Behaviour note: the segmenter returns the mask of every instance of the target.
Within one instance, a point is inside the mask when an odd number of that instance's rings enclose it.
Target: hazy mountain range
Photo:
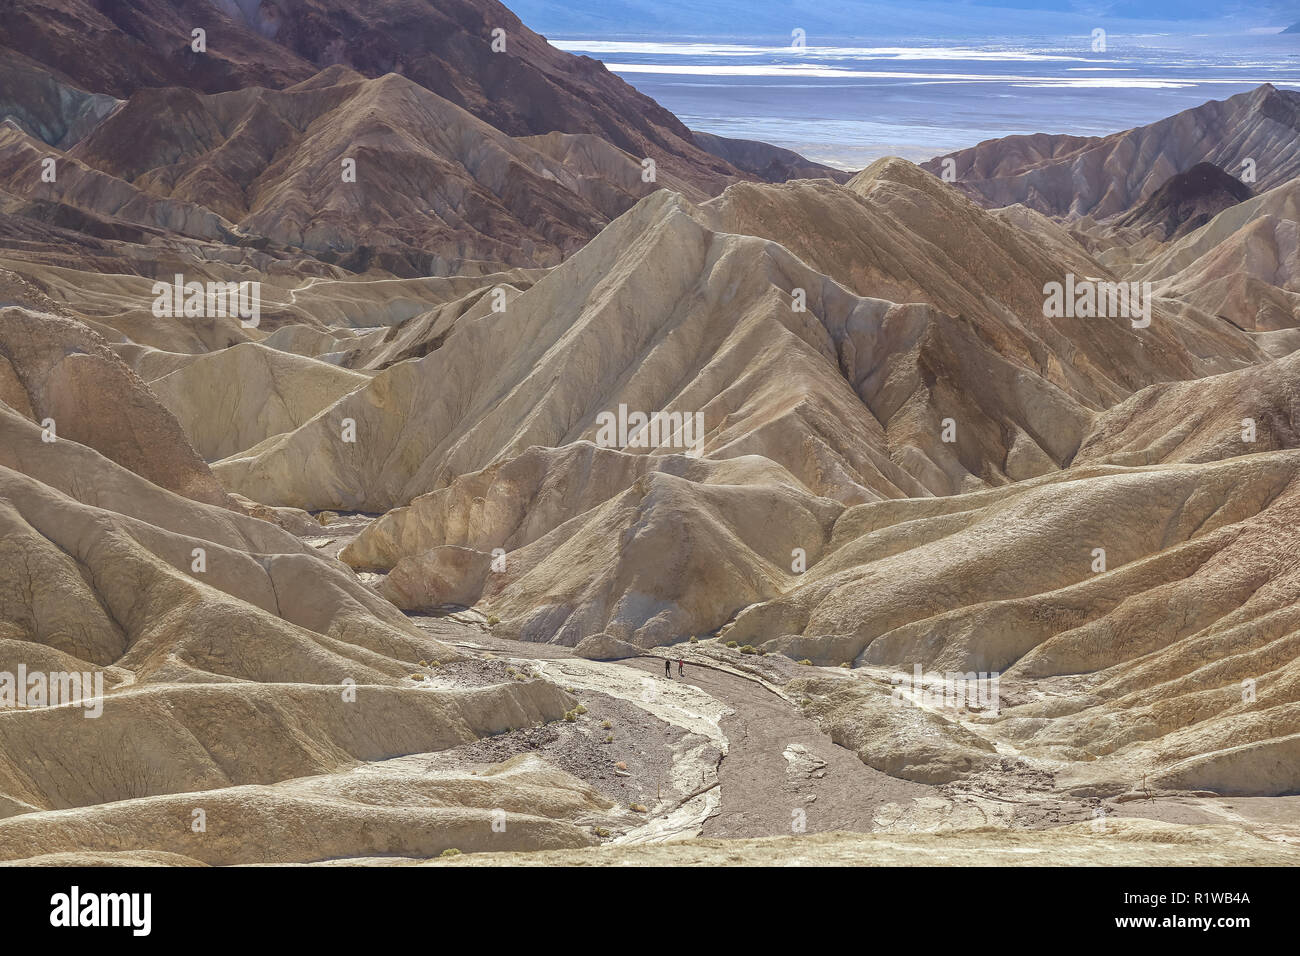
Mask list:
[[[1293,21],[1297,10],[1290,0],[1218,3],[1213,0],[1118,0],[1095,2],[1088,0],[889,0],[761,0],[750,4],[741,0],[711,0],[702,4],[624,0],[597,2],[561,0],[520,0],[512,7],[522,19],[544,34],[570,36],[671,36],[676,38],[787,37],[795,27],[823,37],[858,38],[914,36],[945,37],[1051,34],[1079,31],[1086,34],[1094,27],[1137,30],[1142,25],[1166,29],[1204,29],[1211,23],[1239,28],[1283,28]]]

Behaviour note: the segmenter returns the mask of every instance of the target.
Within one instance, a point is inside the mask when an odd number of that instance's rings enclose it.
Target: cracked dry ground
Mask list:
[[[537,748],[538,730],[520,730],[447,757],[453,760],[498,761],[529,749],[588,782],[624,807],[635,800],[651,808],[644,824],[617,837],[614,843],[655,844],[690,838],[745,839],[840,832],[909,835],[958,831],[1011,833],[1049,830],[1066,824],[1087,824],[1093,838],[1109,832],[1108,820],[1135,818],[1174,824],[1233,824],[1280,847],[1300,847],[1300,827],[1295,826],[1300,797],[1249,798],[1167,793],[1137,800],[1133,794],[1104,800],[1064,793],[1042,766],[1010,756],[994,767],[944,785],[923,784],[894,777],[865,765],[854,752],[835,743],[818,722],[803,715],[798,702],[777,692],[785,680],[807,671],[783,657],[744,658],[711,642],[660,649],[634,659],[598,663],[573,656],[570,648],[495,638],[480,627],[443,617],[415,617],[420,625],[461,648],[539,670],[550,679],[564,683],[567,665],[589,680],[578,690],[597,726],[605,715],[614,716],[619,740],[616,748],[591,747],[572,726],[560,725],[562,738]],[[692,735],[654,715],[644,689],[657,687],[660,704],[671,697],[714,701],[725,754],[707,746],[684,761],[678,746]],[[713,785],[707,810],[691,809],[663,783],[684,763],[696,775],[702,757]],[[673,660],[672,692],[662,670],[665,657]],[[686,659],[686,678],[677,677],[677,657]],[[625,761],[626,771],[612,772],[613,760]],[[803,830],[793,827],[801,809]]]
[[[673,649],[687,660],[685,678],[671,677],[674,690],[703,692],[724,714],[718,722],[727,752],[716,763],[718,801],[695,824],[645,834],[650,841],[690,836],[741,838],[841,831],[906,831],[982,826],[996,821],[1026,829],[1090,819],[1091,811],[1083,801],[1063,801],[1048,793],[1030,794],[1023,774],[1012,773],[972,785],[933,786],[896,778],[867,766],[851,751],[834,743],[817,722],[804,716],[796,703],[782,696],[767,682],[741,672],[728,659],[734,652]],[[439,638],[522,665],[528,662],[550,668],[549,678],[565,682],[564,663],[606,674],[605,683],[586,684],[581,693],[597,720],[619,708],[618,746],[608,751],[610,760],[626,760],[625,781],[593,767],[588,749],[546,740],[541,755],[583,778],[618,802],[645,802],[661,818],[678,808],[671,802],[654,807],[683,731],[656,720],[629,721],[628,710],[648,707],[645,688],[656,688],[663,699],[669,692],[659,655],[599,664],[574,657],[568,648],[501,639],[445,618],[415,618]],[[501,758],[538,745],[535,731],[520,731],[486,749],[478,747],[459,756],[468,759]],[[797,671],[796,666],[785,660],[769,662],[767,671]]]
[[[876,830],[875,819],[892,805],[908,803],[931,792],[933,788],[891,777],[864,765],[852,752],[834,744],[815,722],[801,715],[797,707],[755,680],[693,662],[687,664],[685,680],[723,702],[734,712],[721,720],[721,728],[728,741],[728,752],[719,766],[721,806],[704,824],[701,836],[735,838],[791,834],[798,809],[807,832],[864,831]],[[641,658],[620,663],[662,677],[660,658]]]

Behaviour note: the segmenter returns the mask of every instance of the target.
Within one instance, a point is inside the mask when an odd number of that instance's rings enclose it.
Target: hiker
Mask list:
[[[665,659],[665,675],[671,679],[671,659]]]
[[[680,676],[684,677],[684,662],[682,658],[677,660],[679,677]]]

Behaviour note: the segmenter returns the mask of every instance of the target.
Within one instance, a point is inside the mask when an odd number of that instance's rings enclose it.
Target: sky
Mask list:
[[[786,36],[796,27],[822,36],[857,37],[920,35],[959,37],[1001,31],[1010,34],[1057,34],[1099,27],[1120,30],[1248,32],[1254,30],[1279,30],[1300,20],[1300,0],[955,0],[682,0],[506,0],[507,5],[529,26],[545,35],[586,36],[663,36],[667,37]]]

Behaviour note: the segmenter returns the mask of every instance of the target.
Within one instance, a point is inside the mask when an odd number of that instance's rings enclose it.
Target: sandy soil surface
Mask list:
[[[796,706],[756,680],[700,663],[694,654],[683,678],[677,678],[675,662],[671,680],[686,682],[725,702],[731,711],[720,724],[729,746],[720,768],[721,805],[702,827],[703,836],[733,838],[841,830],[871,831],[877,815],[889,805],[910,802],[926,795],[931,788],[897,779],[867,767],[854,754],[832,743],[814,722],[803,717]],[[622,663],[664,680],[661,659],[654,657],[627,661]]]
[[[458,673],[486,682],[523,674],[542,676],[573,690],[589,711],[574,722],[521,729],[430,758],[438,767],[491,763],[530,751],[583,779],[621,806],[637,804],[647,807],[647,822],[610,834],[611,843],[641,843],[698,838],[746,839],[839,832],[913,834],[986,830],[1029,832],[1075,824],[1100,835],[1130,819],[1187,825],[1227,825],[1281,847],[1300,844],[1296,823],[1300,798],[1229,800],[1206,796],[1157,794],[1111,800],[1072,796],[1055,789],[1052,773],[1010,755],[991,769],[940,787],[899,779],[866,766],[854,753],[834,743],[819,722],[808,718],[782,685],[809,670],[782,656],[748,657],[712,641],[681,645],[613,663],[576,659],[569,648],[495,638],[471,611],[456,616],[416,616],[421,627],[479,657],[437,676],[440,681]],[[664,659],[672,660],[671,676],[664,675]],[[678,676],[677,658],[685,660],[684,676]]]
[[[1300,848],[1281,846],[1230,826],[1184,827],[1144,820],[1125,820],[1099,827],[1079,823],[1055,829],[1017,832],[991,828],[943,833],[884,834],[833,833],[746,840],[707,839],[627,847],[606,846],[581,850],[526,853],[480,853],[427,862],[431,865],[474,866],[510,865],[557,866],[611,865],[842,866],[1195,866],[1218,865],[1296,866],[1300,861]]]
[[[1300,796],[1261,797],[1175,796],[1157,796],[1150,799],[1129,800],[1110,807],[1114,816],[1150,819],[1182,824],[1233,824],[1280,845],[1300,848]]]
[[[411,680],[433,687],[473,687],[541,677],[570,690],[583,705],[573,719],[520,728],[439,753],[419,756],[429,773],[482,769],[528,753],[587,782],[614,803],[622,824],[601,830],[606,846],[665,845],[617,862],[735,862],[716,840],[744,840],[746,862],[860,862],[865,854],[877,862],[1020,862],[1050,854],[1052,862],[1147,862],[1132,841],[1155,833],[1169,845],[1156,853],[1172,862],[1205,860],[1196,833],[1246,841],[1224,845],[1225,862],[1240,862],[1300,849],[1300,797],[1227,799],[1207,794],[1138,793],[1107,800],[1071,795],[1056,787],[1052,769],[1025,760],[996,739],[1001,762],[964,780],[938,785],[910,782],[870,768],[855,753],[835,743],[820,720],[807,717],[799,699],[784,689],[788,682],[814,672],[870,681],[873,674],[803,666],[781,655],[744,655],[713,640],[656,649],[639,658],[605,662],[577,658],[568,647],[520,642],[493,636],[483,616],[471,610],[412,615],[417,626],[469,655],[460,661],[423,662]],[[328,517],[317,546],[334,555],[374,518],[359,513]],[[1030,835],[1073,824],[1068,848],[1057,838]],[[1161,829],[1168,823],[1187,829],[1189,844]],[[597,862],[580,853],[551,862]],[[782,836],[803,842],[798,850],[775,839]],[[664,676],[664,659],[672,660],[671,676]],[[981,733],[979,721],[962,723]]]

